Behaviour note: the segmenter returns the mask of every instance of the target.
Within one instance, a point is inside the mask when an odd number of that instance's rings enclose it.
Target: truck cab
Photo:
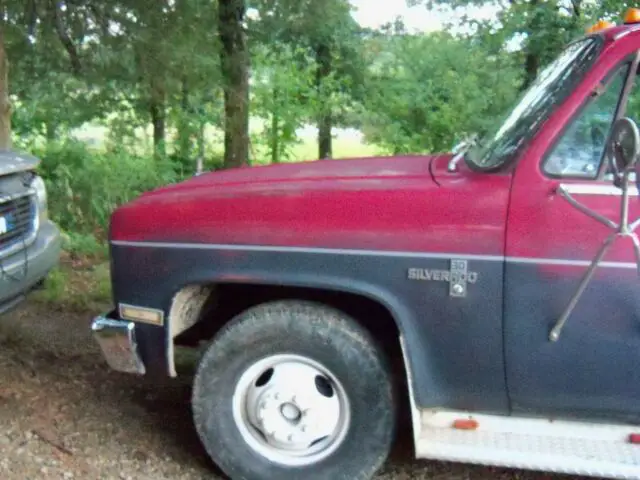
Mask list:
[[[612,129],[623,116],[632,125],[639,121],[640,12],[631,8],[621,26],[601,24],[567,46],[538,77],[494,131],[456,153],[319,161],[212,172],[146,193],[115,211],[111,219],[110,242],[114,310],[96,317],[91,327],[111,369],[139,375],[176,376],[174,346],[205,343],[194,380],[192,403],[194,425],[209,455],[230,478],[273,479],[371,478],[381,468],[396,437],[399,412],[410,412],[416,457],[614,478],[640,478],[640,245],[634,233],[640,205],[633,174],[617,171]],[[402,360],[400,370],[393,369],[395,357]]]

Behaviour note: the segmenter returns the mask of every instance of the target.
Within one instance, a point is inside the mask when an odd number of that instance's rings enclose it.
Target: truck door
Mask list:
[[[582,277],[611,229],[580,211],[557,192],[558,185],[564,185],[574,198],[604,216],[617,222],[620,214],[620,190],[612,185],[611,175],[605,175],[607,162],[606,140],[621,99],[626,78],[633,64],[630,57],[593,81],[590,91],[575,109],[560,111],[567,119],[556,120],[541,135],[551,137],[549,141],[536,141],[522,158],[514,175],[507,228],[505,278],[505,345],[506,373],[512,410],[522,414],[620,418],[640,418],[640,287],[632,242],[627,238],[617,238],[570,315],[557,341],[550,341],[550,332],[575,292]],[[626,115],[640,122],[640,84],[637,79],[631,90]],[[631,221],[640,216],[640,201],[634,186],[631,191],[630,212]]]

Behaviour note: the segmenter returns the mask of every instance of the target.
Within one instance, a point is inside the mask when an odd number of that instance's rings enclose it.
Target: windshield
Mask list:
[[[551,109],[564,99],[589,68],[597,56],[600,44],[599,37],[590,37],[572,43],[550,64],[541,72],[497,130],[483,139],[465,155],[465,160],[471,168],[482,170],[495,170],[501,168],[516,152],[526,139],[530,137],[547,117]]]

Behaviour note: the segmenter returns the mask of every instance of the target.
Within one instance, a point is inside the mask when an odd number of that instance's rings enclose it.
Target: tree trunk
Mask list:
[[[318,132],[319,154],[319,159],[328,159],[332,158],[332,118],[330,112],[327,112],[322,115],[319,123]]]
[[[9,87],[8,74],[9,64],[5,49],[4,36],[4,24],[0,24],[0,150],[9,150],[12,148],[11,127],[11,107],[9,95]]]
[[[540,60],[538,54],[531,52],[527,52],[525,59],[525,76],[522,88],[524,90],[528,88],[535,80],[538,72]]]
[[[280,124],[279,116],[278,89],[274,85],[272,93],[273,103],[271,123],[270,136],[271,163],[279,163],[280,159],[279,145],[280,135],[279,122]]]
[[[225,114],[224,128],[225,132],[224,144],[225,148],[224,157],[224,168],[233,168],[248,165],[249,159],[249,73],[250,63],[243,23],[246,9],[245,0],[220,0],[218,16],[220,41],[222,46],[221,53],[221,60],[223,79]]]
[[[186,79],[182,79],[182,85],[181,112],[179,126],[179,154],[181,161],[183,161],[185,165],[189,164],[191,159],[191,123],[190,112],[189,91]]]
[[[152,79],[151,84],[150,113],[153,129],[154,154],[158,157],[163,157],[166,152],[165,148],[166,126],[165,96],[164,89],[160,82],[156,79]]]
[[[60,15],[59,9],[62,9],[62,2],[58,2],[54,0],[50,0],[49,7],[54,27],[59,39],[69,56],[73,73],[79,77],[82,73],[82,65],[78,51],[72,39],[67,32],[63,20]],[[65,7],[69,8],[68,3]]]
[[[206,123],[202,120],[200,120],[199,126],[197,134],[197,146],[198,152],[196,166],[196,173],[199,174],[203,172],[204,165],[205,147],[205,131]]]
[[[315,48],[317,66],[316,81],[316,87],[320,97],[320,109],[318,123],[318,133],[319,159],[332,158],[332,115],[330,103],[328,99],[322,98],[324,81],[330,76],[332,67],[330,46],[324,44],[320,44]]]

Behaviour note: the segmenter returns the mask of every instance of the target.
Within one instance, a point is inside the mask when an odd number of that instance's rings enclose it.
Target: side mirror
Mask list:
[[[627,117],[622,117],[614,123],[608,145],[608,154],[614,177],[614,185],[621,189],[619,219],[617,223],[603,216],[596,211],[582,204],[572,197],[567,189],[561,185],[558,191],[568,202],[578,210],[608,227],[612,230],[611,234],[606,238],[583,276],[577,289],[549,334],[550,341],[554,342],[558,340],[563,327],[594,273],[596,268],[605,256],[608,250],[618,236],[630,237],[632,241],[638,274],[640,277],[640,241],[634,231],[640,226],[640,218],[629,224],[629,177],[632,172],[636,172],[636,183],[640,177],[640,164],[638,160],[640,153],[640,133],[635,122]]]
[[[609,157],[614,176],[614,185],[621,188],[623,183],[627,181],[629,173],[636,171],[636,177],[640,166],[638,163],[638,158],[640,154],[640,132],[635,122],[631,119],[627,117],[622,117],[614,123],[611,134],[609,143],[610,153]]]

